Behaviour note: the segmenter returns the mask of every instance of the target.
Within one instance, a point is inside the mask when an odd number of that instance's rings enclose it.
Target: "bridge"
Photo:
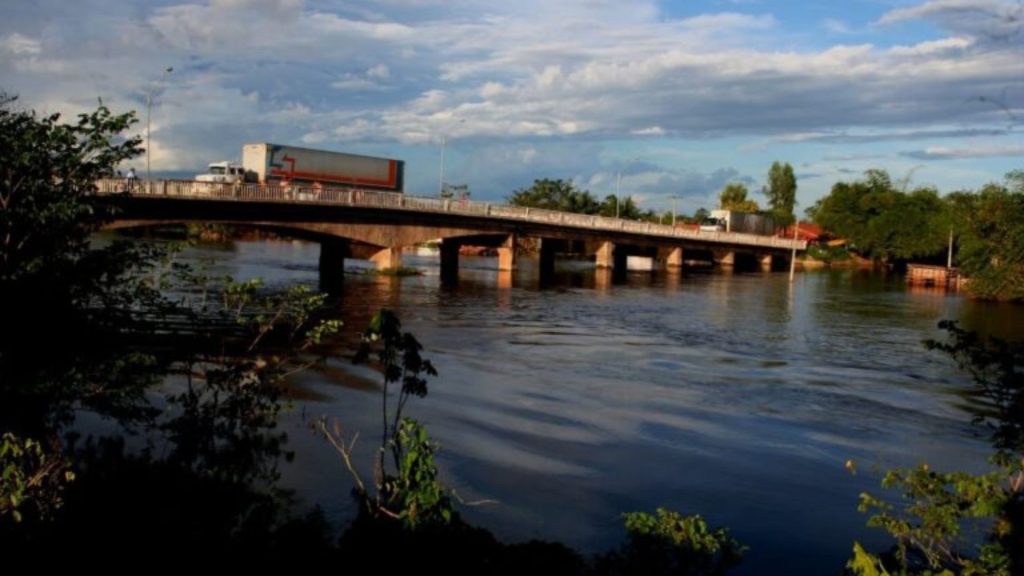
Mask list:
[[[457,279],[459,248],[464,245],[493,247],[497,250],[499,272],[515,269],[518,242],[538,240],[541,276],[553,272],[556,254],[572,253],[594,255],[596,267],[625,272],[627,256],[647,256],[663,267],[676,268],[696,259],[729,267],[746,261],[769,271],[777,259],[788,259],[793,250],[806,250],[806,242],[769,236],[723,232],[709,232],[645,222],[480,202],[411,196],[406,194],[347,188],[323,188],[250,184],[229,184],[174,180],[127,181],[121,178],[98,181],[97,193],[119,209],[117,219],[107,225],[110,229],[203,222],[250,226],[319,242],[321,285],[327,289],[340,286],[345,258],[370,259],[381,269],[400,267],[403,248],[440,239],[441,279],[446,282]]]

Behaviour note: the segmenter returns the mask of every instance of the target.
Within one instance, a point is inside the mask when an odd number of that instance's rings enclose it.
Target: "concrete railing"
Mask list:
[[[806,250],[806,241],[759,235],[723,232],[708,232],[653,223],[480,202],[412,196],[406,194],[349,188],[318,188],[294,185],[285,187],[273,185],[247,184],[242,185],[176,180],[129,181],[125,179],[107,179],[97,182],[98,193],[106,195],[127,192],[134,196],[150,196],[172,198],[186,198],[199,200],[276,202],[292,204],[316,204],[388,209],[414,212],[458,214],[552,225],[576,229],[599,230],[727,244],[791,250],[794,246],[799,250]]]

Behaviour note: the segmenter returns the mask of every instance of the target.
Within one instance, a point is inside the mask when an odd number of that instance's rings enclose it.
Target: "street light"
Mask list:
[[[444,163],[447,134],[443,132],[441,139],[440,163],[439,174],[439,197],[444,196]],[[465,119],[459,119],[457,124],[461,124],[465,122]]]
[[[673,228],[676,223],[676,201],[679,197],[676,195],[671,195],[667,197],[672,200],[672,221],[671,221]]]
[[[439,178],[439,197],[444,197],[444,162],[446,139],[446,135],[443,134],[441,141],[440,161]]]
[[[619,217],[619,198],[621,178],[621,170],[617,172],[616,190],[615,199],[615,218],[618,219]]]
[[[169,74],[173,71],[173,67],[167,67],[162,73],[159,79],[153,85],[147,95],[147,109],[146,132],[146,176],[147,184],[151,179],[151,165],[150,161],[151,155],[150,135],[151,119],[151,109],[154,94],[159,83]]]

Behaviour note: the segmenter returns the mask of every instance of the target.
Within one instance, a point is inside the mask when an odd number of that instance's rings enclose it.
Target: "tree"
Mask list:
[[[92,113],[80,115],[76,124],[62,124],[58,113],[38,119],[34,113],[12,110],[16,98],[0,94],[0,153],[4,159],[0,171],[0,284],[7,286],[32,276],[46,276],[75,263],[87,250],[87,237],[102,224],[105,212],[89,199],[98,179],[112,176],[118,163],[140,153],[140,138],[123,139],[118,136],[136,122],[133,113],[115,116],[102,104]]]
[[[890,261],[932,256],[943,252],[948,236],[948,211],[935,189],[919,188],[907,194],[895,188],[887,172],[879,170],[868,170],[863,179],[852,183],[840,182],[834,185],[829,195],[819,201],[807,211],[814,221],[837,237],[846,239],[862,253],[873,258]]]
[[[134,535],[145,543],[162,541],[154,526],[134,527],[140,508],[151,509],[152,518],[162,517],[158,504],[176,512],[165,517],[194,517],[179,506],[195,506],[217,537],[231,541],[244,536],[244,521],[276,522],[285,504],[271,489],[284,437],[274,428],[284,374],[306,366],[305,350],[338,328],[338,322],[320,317],[324,297],[299,286],[277,295],[257,295],[258,282],[216,281],[172,261],[170,251],[131,241],[93,242],[90,237],[113,212],[94,194],[96,179],[112,176],[118,163],[139,153],[139,140],[120,135],[134,123],[134,114],[113,115],[104,105],[66,125],[57,114],[44,117],[13,109],[14,98],[2,97],[0,109],[0,297],[0,431],[0,540],[11,546],[56,545],[89,548],[109,529],[122,529],[118,538]],[[94,441],[76,443],[68,427],[82,410],[116,421],[119,430]],[[136,500],[142,492],[164,493],[150,482],[170,483],[165,497],[141,507]],[[161,450],[125,449],[124,430],[146,438],[139,446],[160,444]],[[188,383],[157,392],[152,389],[173,373]],[[60,506],[70,479],[67,511],[49,523],[48,512]],[[221,296],[190,305],[190,296],[208,291]],[[178,295],[173,301],[163,295],[164,288]],[[202,502],[200,492],[217,502]],[[175,497],[185,482],[184,498]]]
[[[763,188],[763,192],[768,199],[771,210],[771,214],[776,224],[782,227],[788,226],[795,221],[794,212],[796,201],[796,193],[797,187],[796,178],[789,163],[781,164],[777,161],[772,164],[768,174],[768,184]]]
[[[867,525],[886,530],[896,541],[891,552],[878,556],[871,554],[858,543],[854,543],[854,556],[847,565],[857,576],[1018,575],[1024,570],[1024,458],[1024,382],[1021,370],[1024,365],[1024,347],[1021,342],[1014,343],[980,336],[959,328],[955,322],[943,321],[938,325],[950,334],[947,342],[927,340],[926,347],[948,353],[975,381],[971,395],[983,401],[976,409],[975,423],[984,425],[992,432],[991,439],[996,451],[990,459],[992,470],[983,473],[941,472],[923,464],[916,467],[888,470],[882,480],[882,486],[903,493],[897,497],[877,497],[867,493],[861,493],[859,511],[873,513]],[[856,472],[851,461],[847,467]]]
[[[1010,300],[1024,300],[1024,170],[1008,173],[1005,185],[989,184],[975,194],[952,194],[947,201],[953,213],[953,226],[957,231],[959,248],[957,262],[961,270],[969,279],[967,290],[978,297],[989,299]]]
[[[537,179],[531,187],[518,190],[507,198],[509,205],[587,214],[596,214],[600,211],[601,206],[593,195],[588,191],[577,189],[571,181],[546,179]]]
[[[747,198],[748,190],[744,184],[740,183],[728,183],[719,194],[721,209],[738,212],[755,213],[761,210],[756,202]]]

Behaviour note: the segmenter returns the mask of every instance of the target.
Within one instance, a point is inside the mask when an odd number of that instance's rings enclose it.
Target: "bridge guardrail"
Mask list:
[[[578,229],[614,231],[663,237],[782,249],[806,249],[807,241],[769,236],[723,232],[708,232],[659,224],[598,216],[470,201],[413,196],[399,193],[349,188],[320,188],[304,186],[282,186],[254,184],[235,184],[200,182],[185,180],[149,180],[105,179],[97,182],[97,193],[105,195],[128,192],[133,195],[218,200],[279,202],[295,204],[302,203],[388,209],[419,212],[450,213],[564,226]]]

